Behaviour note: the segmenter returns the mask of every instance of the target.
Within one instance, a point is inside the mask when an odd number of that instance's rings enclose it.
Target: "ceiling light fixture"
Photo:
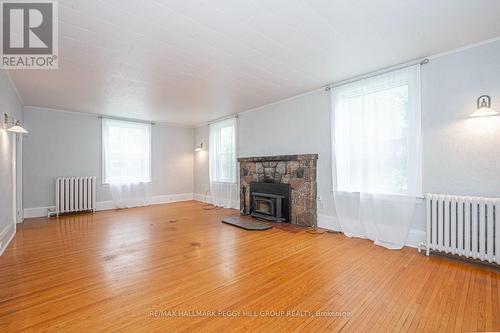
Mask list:
[[[470,117],[479,117],[494,116],[499,114],[498,112],[492,109],[491,108],[491,97],[487,95],[481,95],[477,100],[477,110],[470,115]]]

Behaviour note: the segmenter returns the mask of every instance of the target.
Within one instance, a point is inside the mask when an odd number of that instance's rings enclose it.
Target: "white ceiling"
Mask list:
[[[324,85],[363,73],[456,48],[500,35],[500,0],[196,0],[59,0],[59,70],[14,70],[10,73],[26,105],[193,125],[259,106],[318,88]]]

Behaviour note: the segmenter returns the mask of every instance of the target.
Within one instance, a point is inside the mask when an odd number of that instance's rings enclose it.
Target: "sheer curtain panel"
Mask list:
[[[149,124],[110,119],[102,119],[102,126],[103,158],[103,183],[109,185],[113,201],[116,208],[125,208],[148,205],[150,203],[151,165],[151,125]]]
[[[379,245],[392,249],[398,249],[404,246],[414,211],[417,196],[421,195],[421,127],[420,66],[416,65],[345,85],[332,89],[332,156],[334,196],[337,215],[343,231],[347,236],[369,238]]]
[[[229,119],[214,123],[209,125],[209,166],[210,188],[212,203],[217,206],[228,208],[238,208],[238,200],[239,194],[237,180],[236,141],[236,118]]]

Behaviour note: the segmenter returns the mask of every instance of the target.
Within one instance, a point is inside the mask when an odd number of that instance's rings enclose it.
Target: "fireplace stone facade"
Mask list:
[[[245,213],[249,214],[250,200],[250,182],[259,182],[291,184],[291,199],[290,222],[293,224],[310,227],[317,227],[317,154],[301,154],[299,155],[265,156],[261,157],[248,157],[238,158],[240,175],[240,201],[241,209],[245,208]]]

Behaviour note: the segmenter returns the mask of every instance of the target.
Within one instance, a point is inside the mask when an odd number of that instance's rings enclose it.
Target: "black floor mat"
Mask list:
[[[231,225],[247,230],[267,230],[272,228],[272,226],[267,225],[260,223],[254,222],[250,220],[241,218],[239,217],[227,217],[222,219],[222,223],[228,224]]]

